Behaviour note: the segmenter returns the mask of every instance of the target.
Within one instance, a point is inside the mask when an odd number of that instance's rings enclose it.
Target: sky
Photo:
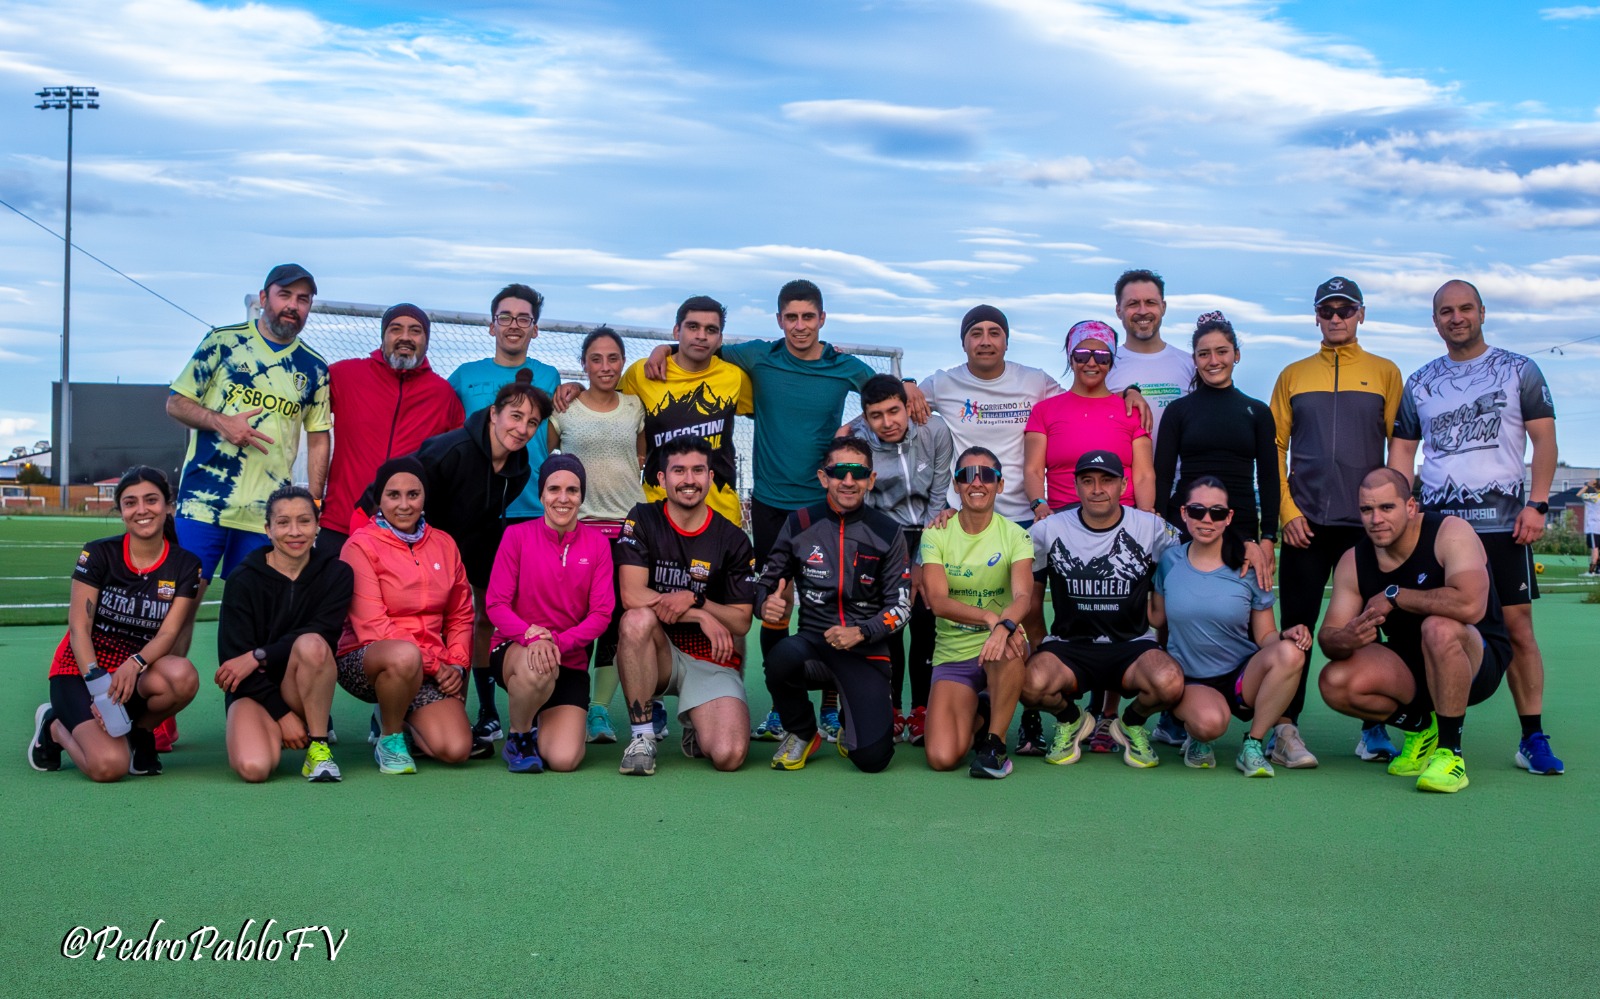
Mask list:
[[[1112,285],[1125,268],[1150,267],[1167,278],[1166,339],[1186,347],[1197,314],[1220,308],[1242,333],[1241,389],[1265,399],[1283,365],[1316,349],[1312,290],[1335,273],[1357,280],[1367,299],[1361,342],[1410,372],[1443,350],[1430,321],[1430,295],[1447,278],[1469,278],[1483,290],[1489,342],[1535,356],[1555,390],[1562,459],[1579,466],[1600,460],[1600,6],[1489,3],[1015,0],[746,2],[203,3],[191,0],[0,2],[0,198],[59,233],[63,222],[66,113],[34,110],[40,85],[96,85],[102,107],[75,115],[73,241],[211,324],[233,323],[271,265],[291,259],[311,269],[324,299],[482,312],[503,283],[526,280],[545,294],[547,319],[669,327],[678,301],[704,292],[729,304],[728,334],[776,336],[775,290],[794,276],[814,279],[826,294],[828,339],[903,347],[910,375],[960,363],[959,316],[981,301],[1008,312],[1014,359],[1061,373],[1063,332],[1078,319],[1113,319]],[[0,207],[0,451],[49,437],[50,383],[60,377],[62,246],[58,238]],[[72,265],[72,380],[169,382],[206,327],[79,254]]]

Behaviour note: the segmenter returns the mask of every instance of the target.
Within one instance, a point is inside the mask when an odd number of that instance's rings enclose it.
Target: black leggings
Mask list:
[[[862,772],[876,773],[886,768],[893,756],[893,711],[889,694],[889,662],[885,659],[869,658],[856,651],[831,648],[818,634],[802,632],[779,641],[764,660],[765,680],[774,706],[786,731],[808,741],[817,733],[816,715],[807,691],[834,685],[840,693],[842,726],[838,742],[847,750],[849,760]]]
[[[1285,630],[1298,624],[1304,624],[1315,638],[1326,585],[1341,557],[1365,535],[1360,526],[1316,525],[1308,522],[1313,534],[1308,548],[1297,548],[1285,542],[1281,544],[1278,564],[1280,588],[1278,603],[1280,628]],[[1299,686],[1284,715],[1296,722],[1305,705],[1307,684],[1311,670],[1301,671]]]
[[[893,707],[899,711],[903,705],[902,691],[908,666],[910,675],[910,703],[913,708],[927,706],[931,685],[932,659],[935,643],[936,617],[919,596],[913,604],[911,617],[906,630],[910,636],[909,661],[903,636],[895,635],[890,638],[891,681],[890,685]]]

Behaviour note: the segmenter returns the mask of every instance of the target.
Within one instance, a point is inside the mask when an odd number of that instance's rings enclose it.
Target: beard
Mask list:
[[[290,340],[297,336],[304,326],[304,320],[294,313],[281,313],[268,319],[267,326],[270,333],[275,337],[281,340]]]
[[[422,359],[420,355],[413,354],[406,356],[394,354],[384,354],[385,358],[392,370],[399,372],[412,370],[418,367]]]

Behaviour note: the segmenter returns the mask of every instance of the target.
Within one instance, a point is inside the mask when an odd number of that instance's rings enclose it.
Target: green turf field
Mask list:
[[[1537,614],[1550,674],[1546,719],[1569,774],[1535,779],[1511,766],[1517,726],[1507,691],[1469,713],[1465,746],[1472,786],[1456,796],[1428,796],[1350,755],[1358,727],[1312,702],[1302,726],[1323,767],[1249,782],[1230,769],[1241,726],[1219,743],[1219,771],[1188,771],[1165,746],[1162,767],[1139,773],[1104,755],[1061,769],[1028,758],[1002,783],[927,771],[919,750],[903,747],[887,773],[863,776],[826,749],[801,773],[772,773],[759,743],[743,772],[722,776],[677,754],[676,724],[654,779],[617,776],[620,746],[595,747],[577,774],[511,777],[496,759],[451,769],[422,760],[417,777],[380,777],[364,741],[367,708],[340,692],[334,701],[343,784],[308,786],[298,776],[299,753],[287,753],[279,779],[246,787],[225,766],[220,692],[208,681],[215,659],[197,652],[203,682],[163,776],[96,787],[71,770],[39,775],[23,754],[60,626],[0,627],[0,654],[13,677],[0,700],[0,831],[11,855],[3,883],[0,995],[304,996],[452,995],[919,996],[1586,996],[1600,994],[1597,764],[1600,691],[1591,656],[1600,610],[1569,589],[1539,602]],[[277,920],[267,939],[320,924],[349,934],[333,964],[319,934],[294,963],[285,944],[278,961],[140,963],[62,957],[63,938],[77,925],[143,937],[160,918],[159,938],[181,938],[210,925],[231,940],[247,920]],[[752,710],[764,714],[768,700],[756,665],[749,671]],[[213,649],[214,625],[200,625],[196,650]],[[4,546],[2,575],[23,575]]]

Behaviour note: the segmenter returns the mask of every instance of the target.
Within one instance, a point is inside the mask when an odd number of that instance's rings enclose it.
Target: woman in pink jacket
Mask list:
[[[544,516],[507,529],[493,567],[485,599],[487,615],[494,626],[489,671],[509,694],[509,729],[502,754],[511,773],[575,770],[585,755],[590,683],[588,671],[590,644],[606,630],[615,604],[611,547],[601,530],[577,519],[585,488],[585,468],[576,456],[552,453],[539,467],[537,483]]]
[[[375,757],[381,773],[415,774],[415,764],[406,742],[407,729],[417,750],[442,762],[459,763],[467,760],[473,739],[464,706],[465,672],[470,662],[473,619],[472,593],[455,541],[423,521],[423,467],[409,456],[388,460],[377,471],[373,487],[379,506],[376,518],[353,533],[340,555],[354,570],[354,594],[338,651],[339,685],[358,699],[378,705],[379,729]]]

